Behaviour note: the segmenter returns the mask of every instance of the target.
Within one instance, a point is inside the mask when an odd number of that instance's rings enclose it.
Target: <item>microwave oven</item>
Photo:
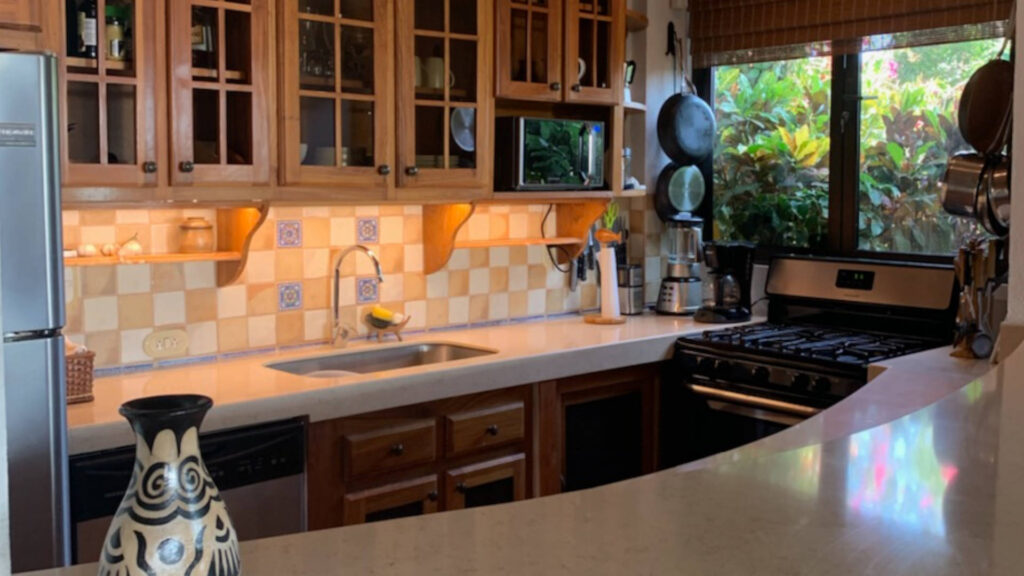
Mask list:
[[[591,190],[604,188],[605,127],[603,122],[595,121],[521,117],[500,117],[496,121],[495,191]]]

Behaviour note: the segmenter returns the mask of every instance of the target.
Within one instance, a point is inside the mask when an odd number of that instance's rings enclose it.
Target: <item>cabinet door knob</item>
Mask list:
[[[582,86],[578,83],[571,86],[571,90],[578,93],[581,92]]]
[[[427,494],[427,499],[431,501],[432,502],[436,502],[438,499],[438,493],[435,489],[435,491],[432,491]]]
[[[551,82],[549,86],[552,91],[560,91],[562,88],[562,84],[559,82]]]
[[[461,494],[465,494],[467,490],[467,485],[463,482],[459,482],[455,487],[456,491]]]
[[[378,166],[378,173],[383,176],[387,176],[391,174],[392,170],[390,166],[386,164]]]
[[[157,163],[152,161],[148,161],[143,164],[143,169],[144,173],[148,174],[152,174],[156,173],[158,168]]]
[[[486,433],[491,436],[497,436],[499,432],[499,428],[498,425],[491,425],[486,428]]]
[[[409,166],[411,167],[407,167],[405,171],[407,175],[411,176],[415,176],[419,174],[419,168],[415,166]]]
[[[405,446],[401,443],[395,443],[391,448],[390,452],[394,455],[399,456],[405,453]]]
[[[194,170],[194,163],[190,161],[184,161],[179,164],[179,168],[181,172],[186,173],[192,173]]]

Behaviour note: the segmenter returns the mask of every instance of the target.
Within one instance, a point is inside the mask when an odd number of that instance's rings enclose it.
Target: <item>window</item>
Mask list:
[[[719,126],[719,141],[713,167],[715,239],[755,241],[763,246],[850,255],[887,252],[920,255],[950,255],[965,234],[979,234],[977,225],[947,216],[942,209],[939,183],[950,155],[969,148],[960,135],[956,115],[960,94],[971,73],[998,53],[1001,40],[976,41],[869,52],[851,56],[818,57],[753,64],[719,66],[712,70],[712,93]],[[859,119],[859,136],[845,134],[851,119]]]

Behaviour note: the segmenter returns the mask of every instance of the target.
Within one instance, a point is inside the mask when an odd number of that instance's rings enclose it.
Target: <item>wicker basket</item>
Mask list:
[[[93,372],[95,353],[90,351],[88,352],[66,356],[67,402],[69,404],[88,402],[93,400]]]

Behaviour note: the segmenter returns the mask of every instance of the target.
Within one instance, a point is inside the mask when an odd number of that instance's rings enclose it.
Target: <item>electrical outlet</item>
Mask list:
[[[187,333],[184,330],[176,329],[153,332],[144,339],[143,345],[143,349],[146,354],[152,358],[159,359],[177,357],[186,355],[188,350],[189,340]]]

